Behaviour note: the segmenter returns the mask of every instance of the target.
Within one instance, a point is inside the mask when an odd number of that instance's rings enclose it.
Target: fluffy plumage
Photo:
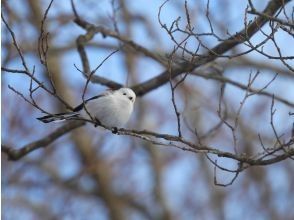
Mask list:
[[[112,91],[108,91],[100,95],[92,97],[79,105],[72,112],[62,113],[51,115],[45,116],[37,119],[45,123],[56,121],[74,119],[80,117],[91,119],[91,118],[96,119],[104,125],[108,127],[114,127],[118,128],[123,126],[128,120],[133,110],[133,106],[136,98],[136,96],[132,89],[126,88],[120,88],[122,89]]]

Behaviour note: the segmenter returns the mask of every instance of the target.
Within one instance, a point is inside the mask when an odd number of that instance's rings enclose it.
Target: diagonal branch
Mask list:
[[[271,0],[268,4],[262,13],[269,16],[268,17],[264,16],[260,16],[255,19],[255,21],[242,30],[216,46],[208,51],[208,53],[202,56],[195,58],[193,63],[189,62],[184,62],[180,65],[174,67],[172,76],[173,78],[181,74],[186,72],[190,72],[197,68],[214,60],[220,55],[223,54],[239,44],[241,44],[249,39],[264,25],[270,20],[267,18],[272,16],[283,6],[291,0]],[[164,72],[157,76],[151,79],[139,84],[132,87],[132,88],[139,97],[162,85],[168,82],[170,78],[169,70],[165,70]]]
[[[19,149],[15,149],[8,146],[4,144],[2,144],[1,148],[1,152],[6,154],[7,155],[9,160],[18,160],[33,151],[40,148],[45,147],[50,144],[57,139],[67,133],[76,128],[83,126],[86,123],[82,121],[74,121],[68,123],[61,127],[57,129],[53,132],[47,136],[44,137],[38,140],[28,144]]]

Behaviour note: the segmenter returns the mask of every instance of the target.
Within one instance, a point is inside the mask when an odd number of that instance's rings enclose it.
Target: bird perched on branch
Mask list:
[[[72,112],[60,113],[46,116],[38,118],[37,119],[45,123],[50,123],[48,122],[67,120],[80,118],[80,117],[88,119],[95,120],[97,124],[101,124],[110,128],[119,128],[123,126],[128,120],[133,110],[133,106],[136,98],[134,91],[129,88],[119,88],[121,89],[107,91],[99,95],[93,97],[86,100],[75,108]]]

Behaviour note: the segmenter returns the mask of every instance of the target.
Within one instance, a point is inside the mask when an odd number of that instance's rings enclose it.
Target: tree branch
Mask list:
[[[9,160],[13,160],[15,161],[20,159],[31,152],[40,148],[45,147],[50,144],[57,139],[67,133],[76,128],[83,126],[86,123],[82,121],[72,121],[55,130],[55,131],[48,135],[38,140],[28,144],[18,149],[11,148],[11,147],[4,144],[1,145],[1,152],[5,153],[8,157]]]
[[[234,47],[246,41],[250,38],[264,25],[269,21],[268,17],[263,16],[259,16],[252,23],[242,30],[216,46],[214,48],[210,49],[208,53],[194,59],[194,62],[184,62],[179,66],[175,66],[173,70],[172,78],[173,78],[181,74],[186,72],[190,72],[197,68],[214,60],[220,55],[228,51]],[[164,72],[157,76],[151,79],[139,84],[132,87],[132,88],[139,97],[151,91],[168,82],[170,78],[169,70],[165,70]],[[291,0],[271,0],[268,4],[262,13],[271,17],[277,12],[279,8],[283,6]]]

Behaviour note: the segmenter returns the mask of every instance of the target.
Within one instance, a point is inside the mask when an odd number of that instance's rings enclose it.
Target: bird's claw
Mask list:
[[[113,134],[117,134],[118,132],[118,128],[116,127],[112,127],[111,130]]]

